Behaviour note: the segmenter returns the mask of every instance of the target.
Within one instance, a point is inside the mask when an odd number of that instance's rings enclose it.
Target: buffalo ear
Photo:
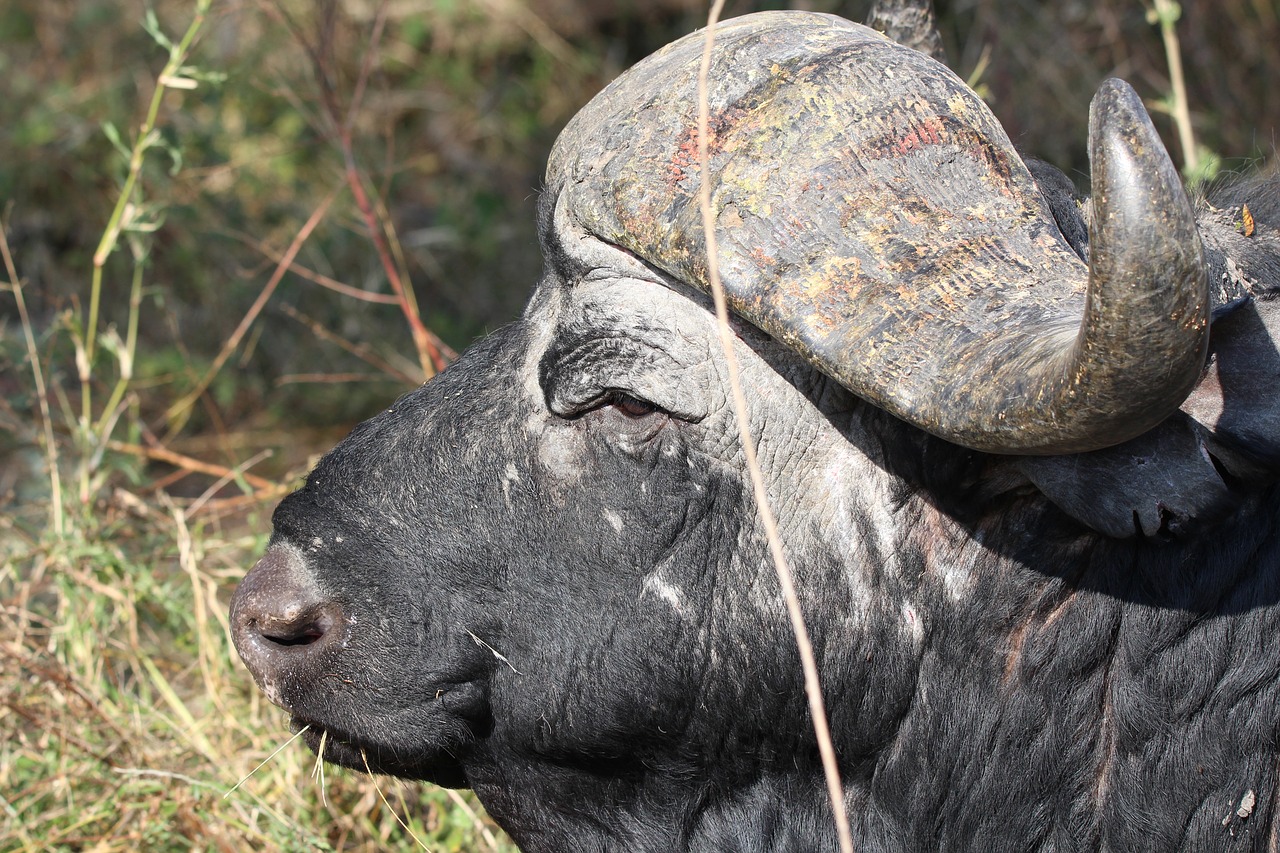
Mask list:
[[[1147,433],[1115,447],[1081,454],[1020,458],[1015,463],[1040,491],[1066,513],[1101,533],[1121,539],[1136,536],[1174,538],[1189,535],[1222,518],[1237,506],[1248,491],[1280,480],[1280,331],[1280,299],[1260,300],[1245,296],[1216,310],[1211,327],[1209,360],[1202,379],[1175,414]]]
[[[1155,428],[1123,444],[1101,450],[1062,456],[1021,457],[1015,463],[1040,491],[1066,513],[1102,534],[1114,537],[1182,538],[1225,516],[1239,501],[1213,461],[1202,429],[1188,416],[1178,411]]]
[[[1218,310],[1211,326],[1210,357],[1207,371],[1198,386],[1180,407],[1209,434],[1215,452],[1232,476],[1251,482],[1270,482],[1280,476],[1280,346],[1280,299],[1258,299],[1244,297]]]
[[[1088,224],[1083,213],[1083,199],[1072,182],[1063,172],[1047,162],[1024,156],[1024,162],[1034,178],[1043,198],[1061,233],[1077,256],[1087,262],[1089,256],[1088,237]]]

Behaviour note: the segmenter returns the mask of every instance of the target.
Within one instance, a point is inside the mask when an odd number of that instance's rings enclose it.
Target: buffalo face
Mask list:
[[[787,754],[779,740],[811,741],[806,728],[778,727],[779,719],[804,718],[800,672],[773,572],[748,502],[713,317],[703,297],[610,245],[565,227],[554,233],[556,199],[545,199],[549,267],[522,320],[482,341],[440,376],[359,427],[318,464],[303,488],[280,503],[269,550],[239,588],[231,609],[236,646],[267,696],[287,709],[313,749],[339,764],[452,785],[481,787],[514,754],[572,766],[608,760],[613,767],[684,764],[692,784],[726,738],[756,745],[766,756]],[[835,519],[852,483],[884,476],[844,437],[859,406],[848,393],[748,326],[741,326],[736,345],[765,469],[811,605],[850,600],[850,586],[829,572],[836,549],[865,547],[861,542],[824,541],[823,521]],[[911,654],[910,631],[884,655]],[[859,633],[850,630],[832,656],[835,661]]]

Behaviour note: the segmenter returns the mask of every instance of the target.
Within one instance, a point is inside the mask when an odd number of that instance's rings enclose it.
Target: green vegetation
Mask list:
[[[478,851],[513,849],[469,795],[325,768],[289,737],[286,717],[255,690],[227,640],[226,597],[263,547],[274,503],[350,425],[429,376],[477,334],[516,315],[541,266],[532,225],[542,166],[559,126],[623,67],[705,20],[698,1],[500,0],[384,3],[284,0],[12,0],[0,5],[0,518],[0,850],[411,850]],[[1113,0],[1095,4],[979,1],[939,5],[953,66],[982,90],[1021,147],[1082,176],[1087,100],[1102,77],[1115,72],[1136,84],[1158,115],[1179,162],[1231,152],[1228,168],[1269,156],[1280,117],[1280,66],[1280,12],[1271,0],[1191,4]],[[808,7],[860,19],[866,2],[809,2]],[[738,1],[725,16],[788,4]],[[1184,85],[1171,82],[1173,51],[1181,55]]]

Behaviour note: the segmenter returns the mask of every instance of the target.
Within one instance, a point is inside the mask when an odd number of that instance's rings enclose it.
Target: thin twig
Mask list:
[[[297,733],[281,744],[269,755],[261,762],[246,774],[222,796],[224,800],[238,789],[252,776],[259,770],[278,755],[282,751],[309,730],[310,724],[302,726]]]
[[[194,501],[186,508],[185,512],[187,517],[193,516],[226,485],[235,480],[247,477],[246,471],[259,462],[273,455],[273,451],[269,449],[264,449],[227,472],[212,484]]]
[[[21,285],[7,240],[4,227],[0,226],[0,252],[16,301],[32,368],[33,379],[36,386],[38,403],[45,439],[45,448],[51,488],[51,526],[56,537],[61,538],[64,534],[63,503],[56,442],[54,437],[47,392],[33,328],[26,306]]]
[[[1176,0],[1154,0],[1153,13],[1160,28],[1169,71],[1172,101],[1171,112],[1178,131],[1184,162],[1184,176],[1190,178],[1194,176],[1199,166],[1199,153],[1196,146],[1190,113],[1179,41],[1175,25],[1181,13]]]
[[[17,704],[15,700],[6,698],[0,702],[11,711],[22,717],[28,724],[57,738],[61,741],[78,749],[108,768],[115,768],[109,753],[104,753],[65,728],[55,729],[51,728],[48,719],[43,715],[37,715]]]
[[[162,779],[180,781],[195,787],[218,789],[218,785],[197,779],[188,775],[170,771],[145,768],[129,768],[113,767],[111,772],[130,777],[150,777]]]
[[[361,67],[342,128],[344,133],[350,134],[354,127],[368,82],[372,74],[376,48],[380,42],[386,25],[389,0],[381,0],[376,11],[368,48],[362,58]]]
[[[108,258],[115,248],[126,221],[142,169],[146,152],[150,148],[164,94],[183,73],[183,64],[205,20],[212,0],[198,0],[194,16],[180,41],[170,49],[169,59],[158,77],[146,115],[132,148],[125,182],[94,255],[88,318],[81,330],[83,334],[83,356],[77,360],[82,390],[82,420],[85,431],[91,426],[91,373],[94,360],[103,269]],[[82,485],[82,500],[87,499]]]
[[[376,214],[365,187],[354,152],[353,131],[356,118],[361,107],[367,82],[385,27],[387,0],[383,0],[377,11],[357,83],[344,120],[339,121],[336,97],[328,104],[331,122],[337,127],[337,139],[343,155],[346,178],[393,292],[397,297],[418,354],[424,381],[445,367],[447,362],[437,346],[434,337],[426,328],[412,292],[401,275],[388,244],[386,222]]]
[[[398,380],[410,385],[417,384],[417,380],[379,356],[367,344],[354,344],[325,328],[323,324],[301,312],[286,302],[280,309],[291,318],[306,326],[317,338],[336,345],[373,367]],[[285,376],[277,381],[284,384]]]
[[[242,471],[243,465],[235,469],[202,461],[161,447],[150,447],[114,440],[107,443],[108,448],[118,452],[166,463],[187,471],[218,477],[243,478],[246,483],[260,490],[276,490],[279,486],[272,481]]]
[[[336,197],[336,188],[326,196],[297,234],[277,266],[272,276],[238,326],[204,375],[190,392],[170,407],[166,414],[170,424],[168,436],[178,433],[184,425],[196,400],[202,396],[262,310],[306,241],[325,216]]]
[[[322,732],[316,755],[316,760],[313,768],[312,775],[313,780],[318,778],[321,792],[322,805],[328,809],[326,786],[324,775],[324,761],[323,757],[325,748],[327,742],[328,730],[322,730]]]
[[[270,14],[283,22],[309,56],[320,92],[321,120],[317,124],[322,133],[330,137],[342,153],[344,175],[394,295],[409,328],[424,380],[443,369],[451,361],[437,337],[426,328],[408,280],[396,264],[388,240],[394,240],[389,218],[380,215],[371,200],[354,151],[354,128],[375,63],[387,20],[388,2],[384,0],[378,5],[350,102],[344,109],[340,106],[333,63],[337,5],[334,1],[321,4],[321,25],[313,42],[279,1],[264,5]]]
[[[446,363],[435,342],[423,323],[411,293],[405,286],[394,261],[383,230],[370,202],[356,163],[351,139],[345,134],[341,141],[346,169],[346,177],[391,287],[409,326],[423,373],[423,380],[430,378],[445,367]]]
[[[373,303],[399,305],[399,300],[394,294],[370,292],[344,283],[294,262],[288,265],[289,271],[303,278],[328,289],[361,301]],[[253,248],[275,263],[280,263],[283,256],[269,247],[266,243],[255,239],[250,235],[238,232],[231,232],[232,236]]]
[[[230,515],[236,515],[246,508],[254,506],[284,496],[290,489],[285,486],[281,486],[271,491],[259,491],[252,494],[220,499],[209,500],[202,508],[201,517],[205,521]]]
[[[100,704],[83,689],[58,661],[46,663],[16,649],[10,649],[0,646],[0,652],[44,681],[49,682],[68,692],[72,693],[90,709],[94,715],[112,729],[122,743],[132,743],[135,739],[121,728]]]
[[[365,750],[361,748],[360,752],[364,767],[371,781],[378,796],[384,805],[392,815],[396,821],[423,850],[431,850],[411,829],[389,802],[383,793],[375,778],[369,764]]]
[[[495,21],[510,21],[514,23],[538,44],[542,49],[562,63],[568,66],[573,66],[575,62],[575,53],[572,45],[561,36],[523,0],[516,2],[509,0],[481,0],[481,4]]]
[[[276,385],[281,386],[292,384],[342,384],[361,383],[373,381],[390,381],[403,382],[407,381],[397,376],[372,373],[344,372],[342,373],[316,373],[284,374],[277,378]],[[418,384],[416,379],[409,379],[407,384],[414,385]]]
[[[716,311],[718,332],[730,381],[734,412],[757,506],[767,539],[802,663],[806,693],[821,757],[842,853],[852,853],[853,845],[835,753],[823,700],[817,665],[789,565],[784,555],[775,517],[769,502],[750,429],[745,396],[742,389],[724,292],[718,269],[718,250],[710,188],[709,103],[708,86],[715,27],[725,0],[715,0],[709,15],[698,81],[698,148],[700,167],[700,207],[707,254],[708,277]]]
[[[179,564],[187,575],[191,585],[194,623],[196,627],[195,635],[201,638],[208,637],[209,610],[205,594],[206,581],[202,577],[197,564],[196,547],[187,524],[188,513],[170,503],[167,507],[173,519],[179,554]],[[198,663],[207,694],[219,711],[225,713],[225,704],[214,676],[213,654],[206,643],[199,642],[197,652]]]

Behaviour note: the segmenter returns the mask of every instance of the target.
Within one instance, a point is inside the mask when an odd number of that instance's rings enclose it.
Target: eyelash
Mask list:
[[[624,416],[631,419],[636,420],[655,414],[665,414],[662,409],[653,404],[620,391],[611,391],[599,400],[598,408],[611,407]]]

